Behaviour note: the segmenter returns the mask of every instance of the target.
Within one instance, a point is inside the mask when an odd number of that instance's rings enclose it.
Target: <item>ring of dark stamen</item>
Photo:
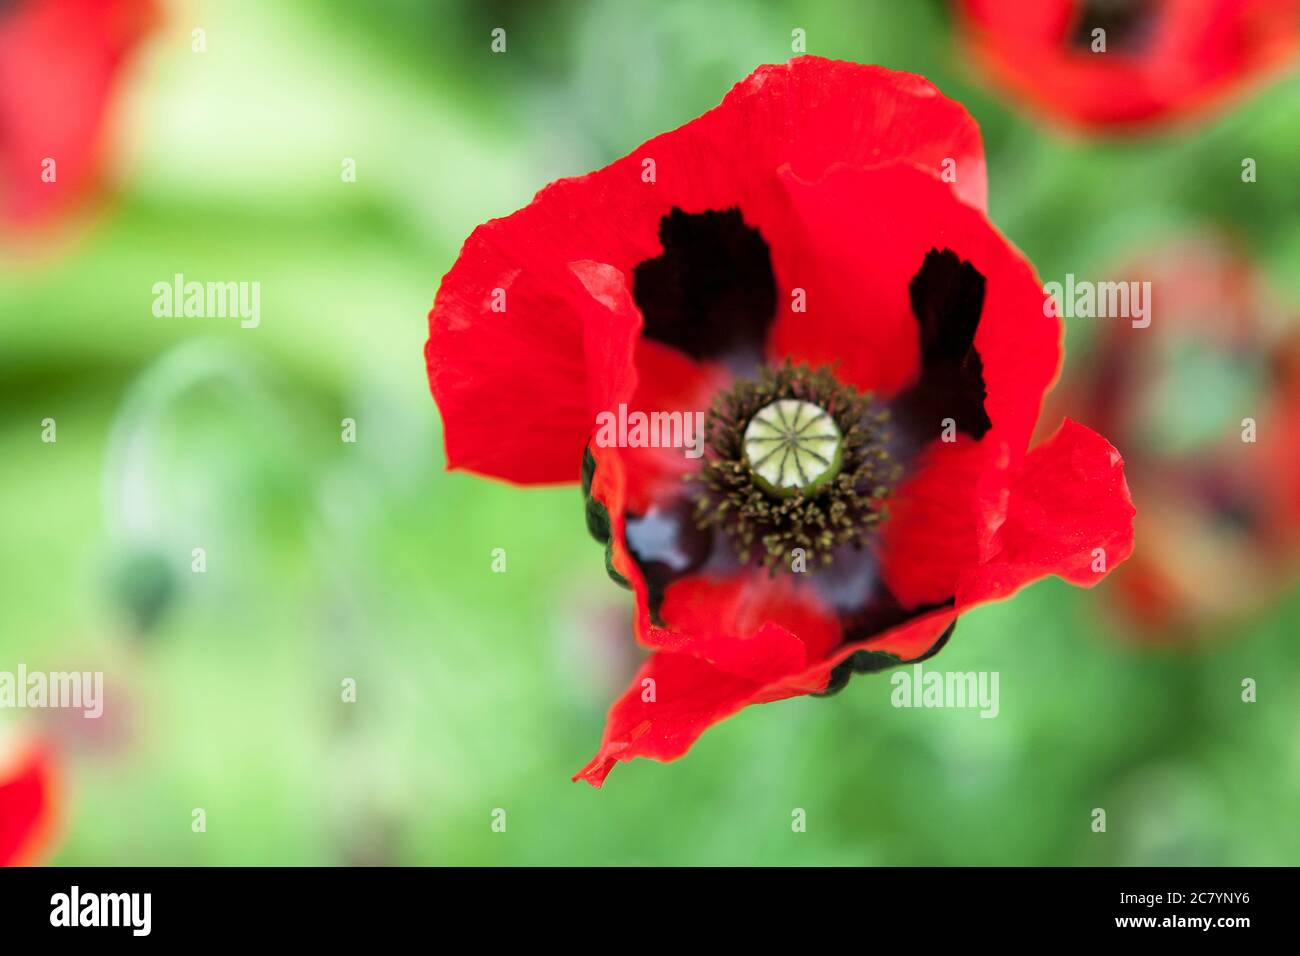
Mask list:
[[[709,452],[697,476],[696,517],[699,528],[722,528],[743,565],[755,560],[773,571],[790,558],[795,548],[803,549],[807,562],[829,564],[834,550],[845,543],[863,546],[882,517],[882,505],[900,476],[900,469],[887,450],[885,429],[888,413],[874,406],[871,397],[839,382],[828,368],[813,370],[787,362],[778,368],[763,368],[757,378],[741,380],[716,398],[706,419],[705,436]],[[764,407],[783,398],[813,403],[834,419],[840,431],[842,463],[839,474],[809,495],[799,488],[789,497],[775,497],[760,486],[744,454],[744,433],[752,417]]]

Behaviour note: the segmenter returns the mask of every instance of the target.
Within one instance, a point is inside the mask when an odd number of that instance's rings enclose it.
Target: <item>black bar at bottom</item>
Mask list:
[[[493,939],[512,930],[544,938],[546,926],[569,940],[627,932],[690,934],[704,921],[713,937],[725,926],[739,938],[783,925],[819,936],[829,927],[917,921],[927,942],[947,936],[966,939],[976,927],[983,938],[1043,939],[1105,936],[1182,941],[1193,935],[1229,943],[1257,930],[1278,934],[1294,927],[1294,869],[792,869],[774,870],[662,869],[590,870],[568,869],[458,869],[50,868],[0,871],[0,930],[6,939],[77,937],[83,944],[116,938],[216,943],[284,939],[298,943],[409,938],[413,933],[464,933]]]

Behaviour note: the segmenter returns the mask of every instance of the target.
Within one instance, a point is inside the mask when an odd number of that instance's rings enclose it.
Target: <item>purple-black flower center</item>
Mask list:
[[[847,544],[863,545],[882,517],[882,506],[901,474],[888,448],[887,411],[875,405],[870,396],[838,381],[830,370],[785,364],[777,368],[763,368],[755,378],[741,379],[715,399],[706,421],[707,456],[696,481],[696,520],[700,529],[722,528],[741,563],[757,560],[770,569],[802,569],[815,561],[828,566],[837,548]]]

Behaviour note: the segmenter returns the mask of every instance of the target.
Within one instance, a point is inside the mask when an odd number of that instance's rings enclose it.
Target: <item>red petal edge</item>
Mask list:
[[[965,202],[983,210],[987,195],[985,164],[978,127],[968,113],[920,76],[814,57],[798,57],[783,65],[764,66],[736,85],[716,108],[676,130],[650,140],[610,166],[578,178],[560,180],[544,188],[525,209],[477,228],[444,278],[431,313],[425,354],[431,389],[442,413],[448,465],[520,483],[573,482],[597,412],[636,388],[631,355],[641,319],[629,296],[631,269],[660,253],[659,222],[674,206],[690,211],[738,207],[751,213],[760,229],[780,228],[776,214],[768,215],[782,168],[807,181],[816,181],[834,165],[867,168],[903,161],[938,174],[955,167],[959,175],[951,187]],[[593,363],[604,365],[604,381],[617,383],[615,395],[593,383]],[[643,177],[649,160],[655,165],[653,182]]]

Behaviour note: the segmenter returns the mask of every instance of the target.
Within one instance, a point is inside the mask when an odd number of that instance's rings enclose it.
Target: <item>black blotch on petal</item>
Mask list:
[[[776,285],[768,245],[757,230],[746,225],[738,208],[688,213],[676,207],[660,221],[659,234],[664,254],[637,264],[633,271],[633,297],[645,318],[644,336],[680,350],[698,360],[761,354],[776,308]]]
[[[918,324],[921,358],[920,380],[895,401],[895,416],[914,439],[925,441],[941,433],[944,419],[953,418],[956,429],[978,440],[992,427],[984,406],[987,395],[983,375],[983,363],[973,341],[982,315],[986,281],[980,272],[949,249],[931,249],[908,286],[911,307]]]
[[[1094,30],[1100,28],[1105,31],[1106,51],[1119,50],[1132,53],[1139,52],[1148,45],[1154,34],[1158,18],[1158,5],[1150,0],[1083,0],[1071,38],[1071,44],[1077,48],[1091,51]]]
[[[982,309],[985,291],[985,278],[968,262],[962,260],[950,249],[932,249],[925,256],[920,268],[909,284],[909,296],[912,309],[920,327],[920,340],[923,362],[928,365],[940,361],[964,359],[972,347]]]

